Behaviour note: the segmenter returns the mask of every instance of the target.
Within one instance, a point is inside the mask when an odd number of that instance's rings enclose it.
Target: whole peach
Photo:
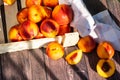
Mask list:
[[[33,5],[42,5],[42,0],[27,0],[25,1],[26,7],[29,7]]]
[[[72,21],[73,17],[73,10],[72,9],[69,5],[63,4],[59,5],[57,5],[53,10],[52,14],[52,18],[60,25],[64,25],[68,24]]]
[[[42,12],[41,9],[43,9],[43,6],[33,5],[32,6],[28,8],[28,19],[36,23],[40,22],[43,18],[43,16],[41,12]]]
[[[16,0],[3,0],[3,2],[4,2],[9,5],[10,5],[14,4]]]
[[[30,40],[34,38],[36,35],[37,37],[38,31],[39,33],[39,29],[37,25],[38,24],[36,24],[33,22],[29,20],[28,20],[24,22],[20,25],[19,30],[19,32],[23,39],[26,40]]]
[[[46,6],[50,7],[54,7],[58,5],[58,0],[43,0],[43,4]]]
[[[10,41],[14,42],[21,41],[23,40],[19,33],[19,24],[16,25],[11,27],[9,31],[9,36],[8,34]]]
[[[92,37],[88,35],[89,36],[87,36],[80,38],[79,42],[78,40],[78,45],[79,49],[83,50],[82,51],[87,53],[92,51],[96,46],[96,42],[95,41]]]
[[[106,41],[102,41],[104,42],[100,42],[97,48],[97,53],[98,57],[105,59],[111,59],[114,55],[115,51],[113,47],[110,42]]]
[[[54,60],[57,60],[63,57],[64,53],[64,47],[60,44],[57,42],[51,42],[47,45],[46,49],[46,53],[48,56],[50,58]]]
[[[23,23],[24,21],[28,20],[28,8],[22,8],[17,14],[17,19],[19,23]]]

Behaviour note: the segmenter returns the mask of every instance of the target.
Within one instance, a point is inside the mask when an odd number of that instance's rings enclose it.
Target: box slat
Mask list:
[[[2,18],[1,11],[0,9],[0,43],[4,43],[5,42],[4,38],[3,29],[2,24],[3,26],[2,22]]]
[[[18,21],[17,21],[16,15],[18,11],[18,9],[17,9],[17,2],[15,2],[13,5],[10,5],[10,6],[6,5],[4,6],[4,10],[5,10],[5,18],[6,18],[6,28],[7,28],[7,35],[8,35],[10,28],[15,25],[18,24]],[[9,41],[9,38],[8,38],[8,42],[11,42]],[[7,36],[8,37],[8,36]]]

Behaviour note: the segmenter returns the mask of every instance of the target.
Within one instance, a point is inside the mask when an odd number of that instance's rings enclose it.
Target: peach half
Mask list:
[[[78,44],[78,48],[82,50],[82,51],[87,53],[92,51],[96,46],[96,42],[95,41],[92,37],[88,35],[89,36],[87,36],[80,38],[80,39],[77,44]]]
[[[30,40],[34,38],[34,37],[38,35],[39,29],[37,25],[38,24],[36,24],[33,22],[29,20],[28,20],[24,22],[20,25],[19,30],[19,32],[23,39],[26,40]]]
[[[42,5],[42,0],[27,0],[25,1],[26,7],[29,7],[33,5]]]
[[[9,31],[9,40],[13,42],[22,41],[23,40],[20,34],[19,33],[19,23],[18,25],[12,26]]]
[[[64,47],[60,44],[57,42],[51,42],[47,45],[46,50],[46,52],[49,58],[54,59],[52,60],[57,60],[63,57],[64,53]]]
[[[53,10],[52,14],[52,18],[60,25],[64,25],[68,24],[72,21],[73,17],[73,10],[72,9],[69,5],[63,4],[59,5],[57,5]]]
[[[53,38],[51,37],[56,37],[57,33],[58,35],[59,30],[59,26],[57,22],[51,19],[46,19],[44,20],[43,20],[40,26],[40,30],[42,34],[46,37]]]
[[[28,20],[28,8],[22,8],[17,14],[17,19],[19,23],[23,23],[24,21]]]
[[[82,50],[75,50],[73,51],[66,56],[65,58],[68,63],[69,64],[74,65],[80,62],[80,61],[82,57]]]
[[[109,59],[108,60],[104,59],[100,59],[97,64],[96,69],[97,69],[97,73],[101,76],[105,78],[108,78],[112,76],[115,72],[115,62],[114,64],[113,60]]]
[[[114,48],[113,47],[110,42],[106,41],[102,41],[104,42],[100,42],[97,48],[97,54],[99,58],[110,59],[114,56],[115,52]]]

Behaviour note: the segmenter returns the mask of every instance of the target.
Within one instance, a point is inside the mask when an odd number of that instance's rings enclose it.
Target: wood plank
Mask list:
[[[107,0],[108,8],[111,16],[117,24],[118,25],[120,26],[120,2],[117,0]]]
[[[3,43],[5,43],[4,37],[3,30],[2,18],[1,11],[1,6],[0,9],[0,44]]]
[[[7,53],[3,55],[2,54],[1,60],[2,66],[2,70],[3,80],[46,80],[46,78],[44,66],[44,58],[42,53],[40,49],[35,49],[37,50],[27,50],[19,52],[13,52],[12,54],[8,53]]]
[[[81,61],[81,62],[76,65],[74,65],[72,66],[67,63],[64,58],[68,53],[76,49],[76,47],[70,47],[65,49],[66,53],[65,51],[65,56],[61,59],[56,61],[52,60],[45,54],[45,60],[47,75],[47,79],[50,80],[88,80],[88,77],[86,65],[84,58],[84,56]]]
[[[21,0],[21,4],[22,8],[25,8],[26,6],[25,1],[27,0]]]
[[[107,1],[105,0],[100,0],[101,3],[107,8],[108,8]]]
[[[15,2],[13,5],[10,5],[10,6],[9,5],[4,5],[4,8],[5,8],[5,18],[6,18],[7,35],[8,35],[8,33],[11,27],[15,25],[18,24],[18,22],[16,17],[16,15],[18,11],[18,9],[17,9],[17,2]],[[10,42],[9,38],[8,38],[8,42]],[[8,37],[8,36],[7,36]]]
[[[41,47],[40,49],[30,50],[29,51],[30,58],[29,61],[31,65],[31,76],[27,76],[30,77],[31,77],[33,78],[29,80],[46,80],[46,74],[45,70],[46,72],[45,67],[45,61],[42,49]]]

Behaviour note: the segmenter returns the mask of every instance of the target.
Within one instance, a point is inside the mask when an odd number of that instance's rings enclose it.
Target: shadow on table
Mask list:
[[[48,74],[51,78],[53,80],[58,80],[58,79],[55,75],[49,68],[45,63],[45,61],[44,61],[38,56],[34,50],[30,50],[32,56],[36,59],[43,69],[45,69],[45,70],[47,73],[45,74]],[[44,65],[43,66],[43,64],[44,64]],[[46,71],[46,70],[47,70],[48,71]],[[46,75],[46,77],[47,77],[47,76]]]
[[[2,72],[2,79],[5,80],[15,80],[19,79],[24,80],[28,80],[28,78],[24,72],[22,67],[19,66],[21,65],[16,64],[15,61],[14,62],[12,58],[11,58],[9,53],[7,53],[2,55],[1,54],[1,58],[2,64],[1,62],[2,68],[1,66]]]

